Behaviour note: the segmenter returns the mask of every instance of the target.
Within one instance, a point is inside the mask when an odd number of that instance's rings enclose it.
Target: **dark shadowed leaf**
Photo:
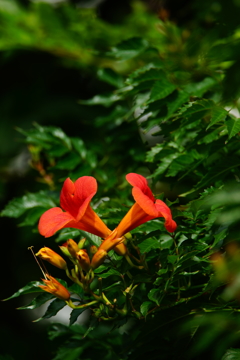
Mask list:
[[[43,319],[47,319],[51,317],[56,315],[62,308],[66,306],[65,300],[64,302],[63,300],[56,298],[58,299],[53,300],[48,307],[46,313],[40,318],[35,320],[34,322],[37,322],[42,320]]]
[[[54,298],[54,295],[53,295],[49,293],[44,292],[44,293],[39,295],[28,304],[28,305],[17,308],[20,310],[29,309],[34,309],[39,307],[48,301]]]

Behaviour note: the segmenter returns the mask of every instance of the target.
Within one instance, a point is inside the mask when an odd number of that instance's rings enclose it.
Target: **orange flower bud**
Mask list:
[[[60,299],[65,301],[69,300],[70,296],[70,294],[68,290],[60,283],[53,277],[47,274],[46,276],[47,276],[49,280],[45,280],[43,279],[44,284],[47,286],[41,285],[38,286],[43,289],[43,290],[52,294]]]
[[[80,264],[84,271],[88,272],[90,268],[90,259],[86,250],[85,249],[81,249],[77,252],[76,256]]]
[[[94,270],[95,269],[102,264],[105,259],[107,255],[107,251],[103,249],[99,249],[93,257],[91,262],[91,266]]]
[[[53,265],[61,269],[66,269],[67,267],[66,261],[59,255],[48,247],[43,247],[45,248],[41,248],[37,254],[36,252],[36,256],[38,256],[42,259],[47,261]]]
[[[112,249],[119,255],[124,256],[125,256],[128,252],[126,245],[123,243],[121,243],[119,244]]]
[[[79,250],[79,248],[76,242],[72,239],[68,239],[67,242],[67,247],[69,252],[73,258],[76,258],[76,254]]]

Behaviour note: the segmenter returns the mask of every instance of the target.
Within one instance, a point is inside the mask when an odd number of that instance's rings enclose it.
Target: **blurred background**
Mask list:
[[[147,1],[75,0],[71,1],[57,0],[40,1],[36,0],[0,0],[0,68],[1,76],[0,99],[0,210],[12,199],[30,192],[35,192],[48,187],[30,161],[30,151],[25,142],[24,131],[29,131],[35,124],[60,127],[70,137],[79,136],[97,159],[107,157],[100,165],[104,169],[106,161],[114,174],[116,157],[128,150],[117,162],[117,172],[125,174],[134,158],[136,168],[145,169],[144,164],[145,154],[150,146],[141,135],[136,122],[123,123],[114,121],[122,116],[117,114],[106,124],[105,120],[110,104],[102,107],[95,98],[95,106],[87,106],[83,102],[99,94],[111,92],[118,84],[122,85],[122,77],[142,64],[147,63],[152,54],[150,49],[144,60],[138,57],[125,61],[104,54],[111,50],[114,54],[114,47],[122,41],[135,37],[144,37],[152,44],[157,45],[163,59],[172,54],[172,61],[182,63],[181,52],[176,56],[175,50],[163,40],[164,24],[173,23],[181,31],[182,37],[194,34],[192,42],[185,51],[185,66],[190,69],[195,66],[198,42],[204,35],[206,48],[210,42],[232,33],[239,23],[240,4],[238,0],[227,1],[191,0],[178,1],[174,0],[153,0]],[[32,321],[41,315],[26,310],[20,311],[15,309],[31,301],[28,296],[1,303],[0,358],[5,360],[20,359],[52,359],[52,344],[47,338],[45,330],[47,320],[34,324]],[[1,261],[1,299],[5,299],[27,283],[39,279],[42,275],[27,247],[34,245],[36,251],[44,245],[50,245],[50,240],[44,241],[35,228],[21,226],[19,220],[1,217],[2,256]],[[229,70],[226,82],[233,84],[225,96],[226,102],[232,93],[239,94],[240,73],[238,63],[240,58],[237,51],[234,66]],[[202,66],[193,73],[196,78],[201,77]],[[169,193],[173,200],[177,193],[176,189]],[[104,173],[97,169],[98,178],[104,177]],[[64,165],[60,176],[64,181]],[[125,111],[124,106],[118,109],[120,113]],[[56,250],[58,246],[51,244],[52,248]],[[86,173],[88,168],[81,170]]]

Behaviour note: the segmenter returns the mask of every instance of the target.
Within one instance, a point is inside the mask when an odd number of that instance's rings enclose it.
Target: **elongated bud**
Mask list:
[[[38,256],[42,259],[47,261],[53,265],[61,269],[66,269],[67,267],[66,261],[59,255],[48,247],[43,247],[45,248],[41,248],[37,254],[36,252],[36,256]]]
[[[103,263],[107,255],[107,251],[106,251],[103,249],[99,249],[95,254],[92,259],[91,264],[92,269],[95,269]]]
[[[93,256],[98,250],[97,246],[93,245],[91,246],[90,247],[90,252]]]
[[[84,271],[88,272],[90,268],[90,259],[86,250],[87,249],[81,249],[77,252],[76,256],[80,264]]]
[[[86,238],[81,239],[78,243],[78,247],[79,249],[83,249],[84,245],[86,241]]]
[[[69,252],[73,258],[76,258],[76,254],[79,250],[79,248],[76,242],[72,239],[68,239],[67,242],[67,247]]]
[[[124,256],[125,256],[128,252],[126,245],[123,243],[121,243],[119,244],[112,249],[119,255]]]
[[[65,256],[70,257],[71,257],[71,254],[69,252],[67,247],[67,243],[65,243],[61,246],[59,246],[60,249]]]
[[[49,280],[44,280],[43,278],[43,283],[44,281],[45,285],[39,285],[39,287],[43,289],[43,290],[52,294],[58,298],[65,301],[69,300],[70,296],[70,294],[68,290],[60,283],[53,277],[47,274],[46,275]]]

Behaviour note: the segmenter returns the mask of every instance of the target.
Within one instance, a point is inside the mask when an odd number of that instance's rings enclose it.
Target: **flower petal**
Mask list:
[[[172,216],[170,208],[162,201],[158,199],[157,198],[155,205],[159,213],[158,217],[164,217],[165,219],[165,223],[164,225],[167,231],[172,232],[173,232],[176,230],[177,226],[176,222],[172,219]]]
[[[63,212],[61,208],[57,207],[54,208],[50,209],[43,214],[40,219],[38,227],[40,234],[46,237],[49,237],[55,234],[56,231],[65,227],[75,219],[67,212]]]
[[[111,231],[89,205],[86,210],[84,215],[81,219],[77,224],[78,228],[98,236],[102,238],[104,238],[108,237],[111,232]]]
[[[97,183],[94,177],[88,176],[84,176],[77,179],[75,183],[73,183],[70,178],[66,179],[63,186],[60,197],[60,202],[61,208],[71,214],[78,222],[84,214],[92,198],[97,192]]]
[[[133,187],[132,192],[133,198],[146,213],[147,214],[151,216],[156,217],[158,216],[158,212],[156,208],[153,200],[143,193],[141,189],[137,187]]]
[[[117,237],[120,237],[137,227],[146,222],[155,218],[155,217],[150,216],[137,204],[139,203],[135,203],[130,209],[125,216],[121,221],[117,227],[116,229],[117,231]]]
[[[141,175],[134,173],[130,173],[126,175],[126,177],[127,181],[134,187],[138,188],[150,199],[151,199],[154,203],[155,199],[150,188],[149,187],[146,178]]]

